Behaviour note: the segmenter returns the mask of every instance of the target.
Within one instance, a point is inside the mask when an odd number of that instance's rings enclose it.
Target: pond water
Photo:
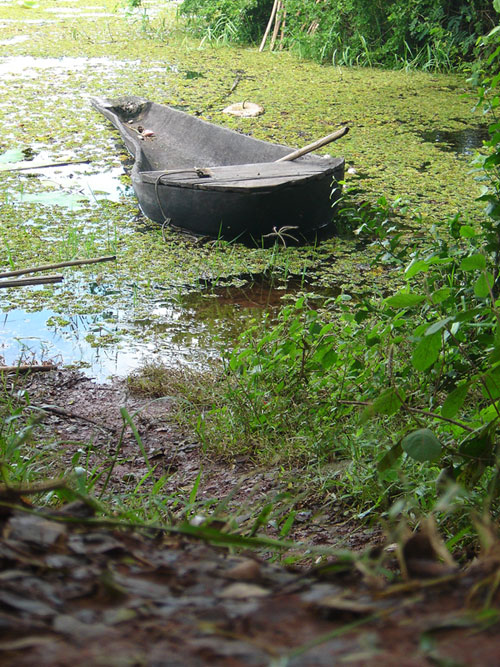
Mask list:
[[[471,156],[479,149],[483,146],[483,142],[489,139],[488,127],[476,127],[472,128],[468,128],[452,131],[432,129],[418,133],[424,141],[434,143],[439,148],[443,150],[465,155]]]
[[[177,299],[162,298],[151,304],[149,314],[130,320],[126,311],[112,309],[96,314],[63,315],[48,309],[28,312],[22,309],[13,309],[0,316],[0,357],[9,365],[24,362],[50,360],[74,366],[89,374],[101,383],[113,376],[125,376],[145,361],[160,358],[169,365],[187,364],[206,369],[227,347],[227,339],[233,341],[243,328],[260,320],[267,313],[275,311],[285,293],[289,294],[300,289],[296,283],[274,287],[264,281],[240,288],[216,288],[207,294],[197,293],[179,295]]]
[[[0,237],[4,270],[71,259],[116,254],[117,262],[65,270],[62,285],[1,290],[0,355],[10,364],[21,359],[52,359],[79,366],[98,379],[127,374],[145,359],[160,358],[171,364],[208,364],[231,346],[239,333],[297,295],[308,293],[312,305],[339,294],[375,293],[387,289],[385,271],[370,264],[368,247],[348,238],[333,238],[305,247],[248,248],[237,244],[201,243],[150,224],[140,215],[127,172],[130,160],[116,133],[90,106],[90,97],[135,94],[166,103],[256,137],[300,147],[346,123],[352,129],[347,138],[327,151],[345,155],[350,183],[357,186],[359,201],[375,202],[381,194],[415,203],[430,226],[454,214],[459,206],[470,216],[480,215],[474,180],[464,175],[471,152],[482,144],[484,129],[470,111],[473,101],[463,96],[467,89],[463,77],[318,66],[289,54],[258,53],[256,49],[217,48],[194,41],[181,32],[171,4],[145,3],[136,11],[117,12],[114,2],[74,2],[64,8],[55,0],[41,0],[36,6],[0,1],[0,114],[3,130],[0,140]],[[222,113],[223,107],[246,99],[262,104],[266,113],[255,119],[231,118]],[[2,164],[1,154],[14,149],[24,154],[16,163]]]

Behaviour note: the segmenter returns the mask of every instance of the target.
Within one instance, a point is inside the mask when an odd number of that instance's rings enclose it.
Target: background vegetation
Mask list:
[[[390,0],[386,2],[367,0],[320,0],[316,2],[304,2],[300,0],[285,0],[277,18],[281,20],[279,40],[280,48],[290,48],[298,51],[302,56],[343,65],[382,65],[390,67],[412,66],[435,70],[455,68],[472,59],[477,38],[492,29],[495,23],[495,13],[490,0],[478,0],[455,2],[448,0]],[[273,0],[184,0],[179,10],[188,18],[188,25],[196,34],[215,39],[239,42],[254,42],[262,38],[273,4]]]

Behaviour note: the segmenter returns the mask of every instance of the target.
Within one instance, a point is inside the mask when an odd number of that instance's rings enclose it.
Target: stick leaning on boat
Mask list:
[[[341,138],[349,132],[349,127],[345,126],[338,130],[309,144],[302,148],[298,149],[287,155],[276,160],[276,162],[292,161],[315,150]]]

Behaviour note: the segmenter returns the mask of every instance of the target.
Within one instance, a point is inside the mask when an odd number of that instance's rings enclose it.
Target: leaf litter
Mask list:
[[[494,665],[497,658],[497,615],[468,600],[470,590],[499,570],[498,555],[443,580],[411,580],[407,585],[375,587],[354,568],[328,576],[320,571],[295,572],[267,562],[252,554],[238,555],[195,539],[160,531],[153,535],[141,529],[102,529],[97,517],[86,523],[64,521],[59,513],[20,507],[3,513],[2,524],[0,592],[1,662],[7,665],[160,665],[330,665],[344,662],[356,665],[422,665],[437,664]],[[40,534],[47,536],[43,544],[36,542]],[[242,571],[242,581],[234,581]],[[492,603],[499,602],[497,592]]]

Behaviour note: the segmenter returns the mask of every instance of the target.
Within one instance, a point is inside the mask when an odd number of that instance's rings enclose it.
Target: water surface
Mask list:
[[[119,13],[113,1],[63,3],[49,0],[32,9],[0,1],[0,118],[2,122],[0,154],[12,148],[23,151],[27,159],[14,166],[29,166],[29,171],[0,171],[0,264],[5,270],[82,257],[116,254],[117,262],[65,271],[62,285],[2,290],[1,353],[9,364],[23,358],[54,359],[84,367],[88,374],[99,379],[128,373],[146,358],[160,358],[174,365],[182,363],[206,364],[232,346],[238,334],[276,309],[287,298],[313,291],[310,302],[340,293],[372,295],[388,289],[385,268],[370,265],[369,248],[347,238],[334,238],[300,248],[250,248],[220,243],[200,243],[150,224],[142,218],[127,173],[130,161],[116,131],[90,106],[90,97],[134,94],[183,109],[207,120],[267,140],[300,147],[346,124],[352,129],[347,137],[325,151],[344,156],[349,167],[348,182],[357,186],[359,202],[401,198],[420,208],[424,225],[443,223],[460,208],[473,217],[482,211],[474,199],[478,187],[467,173],[469,155],[485,138],[470,110],[474,101],[463,98],[467,88],[464,77],[319,66],[286,53],[258,53],[256,49],[216,47],[188,39],[172,18],[172,4],[144,3],[136,12]],[[252,100],[262,105],[266,113],[255,119],[230,118],[221,112],[228,104]],[[86,163],[41,169],[40,164],[81,161]]]

